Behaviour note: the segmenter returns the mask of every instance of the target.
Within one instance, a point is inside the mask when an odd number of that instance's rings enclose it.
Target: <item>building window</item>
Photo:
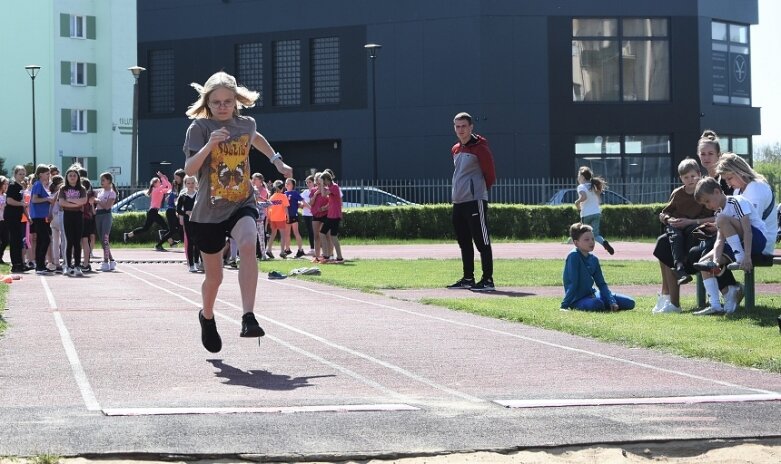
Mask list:
[[[745,136],[722,136],[719,137],[720,149],[724,152],[732,152],[746,159],[749,157],[750,151],[749,137]]]
[[[300,60],[301,52],[301,47],[300,40],[286,40],[274,42],[273,71],[273,87],[274,91],[273,102],[275,106],[293,106],[301,104],[301,64]]]
[[[751,105],[749,28],[745,25],[735,24],[713,21],[711,33],[712,37],[712,55],[713,103],[720,104]]]
[[[251,90],[259,92],[260,96],[256,103],[259,106],[263,106],[263,50],[262,43],[247,43],[236,45],[237,77],[238,83]]]
[[[338,37],[329,37],[325,38],[315,38],[310,41],[311,53],[311,68],[312,104],[338,104],[340,101],[340,59],[339,48],[340,42]]]
[[[86,17],[77,15],[71,15],[70,36],[72,38],[86,38],[86,32],[87,28],[86,21]]]
[[[170,49],[163,50],[151,50],[149,53],[149,67],[148,71],[149,87],[149,111],[152,113],[170,113],[175,111],[175,92],[174,69],[174,52]]]
[[[595,174],[606,178],[628,182],[633,179],[669,178],[671,174],[671,139],[669,135],[590,135],[576,137],[575,146],[575,168],[582,166],[589,166]],[[664,194],[669,196],[669,191]]]
[[[663,18],[577,18],[572,20],[572,41],[573,101],[603,102],[666,101],[670,100],[670,66],[668,20]]]
[[[71,112],[71,132],[82,133],[87,133],[87,124],[86,111],[73,109]]]
[[[71,85],[75,85],[82,86],[86,85],[86,63],[76,62],[71,62]]]

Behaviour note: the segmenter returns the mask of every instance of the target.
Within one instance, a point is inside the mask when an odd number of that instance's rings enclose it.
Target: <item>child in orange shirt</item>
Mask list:
[[[284,184],[281,180],[277,180],[273,184],[272,194],[269,198],[270,205],[268,209],[268,216],[271,228],[271,232],[267,248],[266,255],[273,260],[274,256],[272,250],[274,239],[279,231],[281,245],[280,256],[285,258],[285,244],[282,235],[282,231],[286,230],[287,224],[287,210],[289,206],[289,202],[288,198],[284,193]]]

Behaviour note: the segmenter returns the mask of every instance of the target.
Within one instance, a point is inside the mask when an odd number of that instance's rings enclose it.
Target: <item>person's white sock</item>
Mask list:
[[[726,241],[734,253],[735,261],[739,263],[743,262],[744,252],[745,254],[742,244],[738,235],[731,235],[733,236],[726,237]]]
[[[720,294],[717,281],[715,277],[708,277],[703,280],[703,284],[705,288],[709,298],[710,306],[715,309],[721,309],[722,307],[720,301]]]

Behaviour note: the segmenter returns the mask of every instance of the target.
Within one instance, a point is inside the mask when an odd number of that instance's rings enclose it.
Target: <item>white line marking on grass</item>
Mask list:
[[[303,355],[343,373],[357,380],[390,396],[403,401],[411,401],[409,397],[393,390],[379,383],[361,375],[354,371],[327,360],[315,354],[293,345],[273,336],[267,335],[263,338],[269,339],[293,351]],[[146,280],[133,274],[128,273],[126,274],[153,287],[177,297],[191,304],[197,308],[201,308],[201,303],[189,299],[168,289]],[[215,315],[240,327],[240,322],[218,311],[214,311]],[[135,271],[149,275],[154,275],[136,268]],[[169,281],[172,284],[188,290],[193,290],[174,283]],[[236,309],[241,309],[229,303],[222,302]]]
[[[323,405],[284,407],[247,407],[243,408],[219,407],[184,407],[162,408],[107,408],[102,411],[107,416],[132,416],[155,415],[231,414],[246,413],[277,413],[286,414],[320,412],[375,412],[398,411],[416,411],[420,409],[404,404],[357,404],[355,405]]]
[[[663,372],[697,380],[710,382],[718,385],[750,391],[762,394],[774,395],[778,392],[749,387],[684,372],[618,357],[546,341],[501,330],[494,329],[437,316],[429,315],[384,304],[346,296],[335,293],[326,292],[287,282],[274,281],[273,284],[287,286],[334,298],[338,298],[349,301],[359,302],[364,304],[438,321],[479,330],[523,340],[551,347],[610,360],[660,372]]]
[[[298,333],[333,348],[337,349],[379,365],[397,373],[438,390],[471,402],[480,403],[486,402],[486,400],[446,387],[405,369],[401,367],[349,348],[330,341],[326,339],[262,315],[256,314],[257,318],[264,320],[293,332]],[[152,276],[159,280],[163,280],[174,286],[195,293],[199,293],[195,290],[190,288],[148,272],[135,268],[137,272]],[[181,296],[169,290],[147,281],[137,276],[133,277],[171,294],[180,297]],[[242,312],[242,308],[232,303],[220,299],[216,299],[221,303],[238,310]],[[225,319],[233,320],[226,316],[220,315]],[[330,296],[336,296],[331,294],[326,294]]]
[[[543,408],[597,406],[626,405],[642,405],[681,404],[722,403],[756,402],[763,401],[781,401],[781,394],[754,394],[752,395],[716,395],[694,396],[666,397],[622,398],[563,399],[504,400],[496,400],[495,403],[510,408]]]
[[[71,338],[68,330],[63,321],[60,313],[55,311],[53,315],[60,334],[63,346],[74,376],[86,406],[89,411],[98,411],[101,409],[92,389],[86,374],[80,361],[76,350]]]

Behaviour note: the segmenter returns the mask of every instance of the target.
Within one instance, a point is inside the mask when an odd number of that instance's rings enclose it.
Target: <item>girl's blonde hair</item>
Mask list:
[[[199,97],[188,109],[186,114],[190,119],[211,118],[213,114],[208,104],[211,93],[218,88],[225,88],[233,91],[236,98],[236,105],[234,108],[233,117],[239,116],[239,110],[243,108],[249,108],[254,107],[255,103],[260,96],[258,92],[252,91],[244,87],[237,84],[235,77],[224,72],[217,72],[210,77],[203,86],[197,83],[189,84],[199,93]]]
[[[767,182],[764,176],[754,171],[744,159],[733,153],[729,152],[726,152],[722,154],[716,167],[716,174],[721,175],[728,172],[738,176],[744,180],[747,184],[753,181],[758,181]]]

